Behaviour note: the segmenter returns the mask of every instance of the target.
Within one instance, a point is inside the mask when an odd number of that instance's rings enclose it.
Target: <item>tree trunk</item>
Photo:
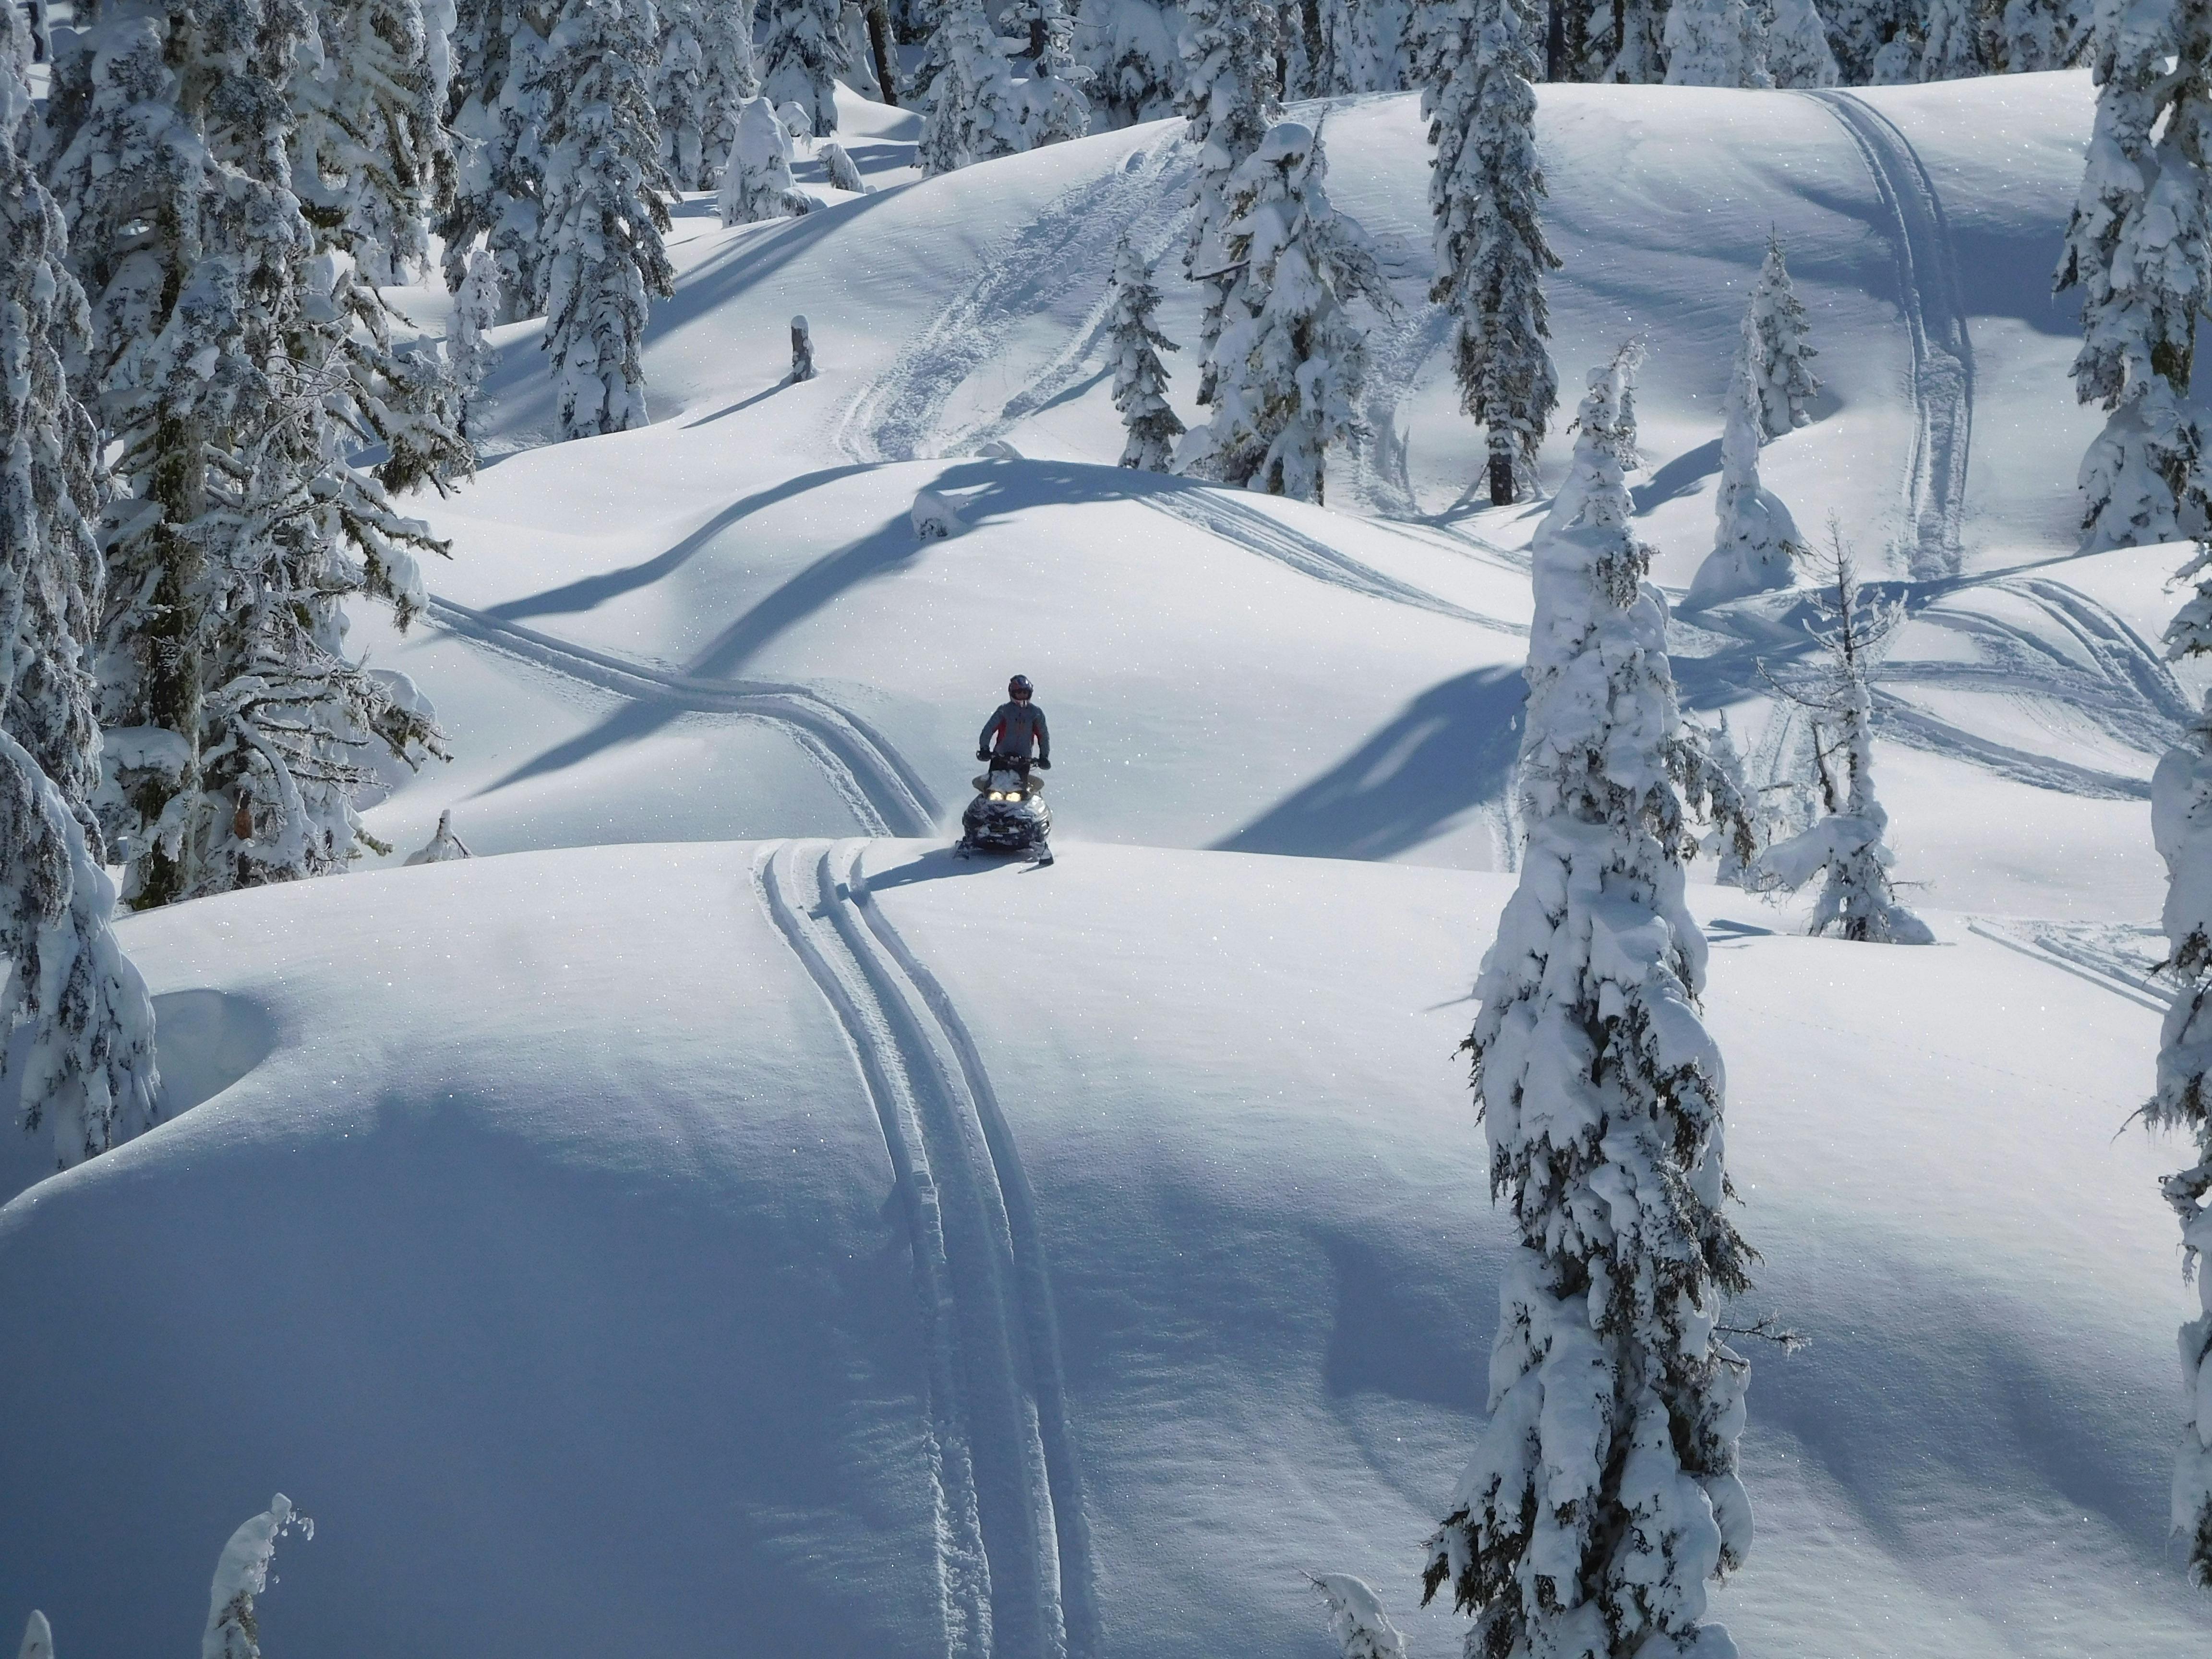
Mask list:
[[[1516,499],[1512,458],[1507,454],[1493,453],[1490,457],[1489,476],[1491,501],[1493,506],[1512,505]]]
[[[886,0],[868,0],[866,8],[866,25],[879,85],[885,104],[899,108],[898,80]]]

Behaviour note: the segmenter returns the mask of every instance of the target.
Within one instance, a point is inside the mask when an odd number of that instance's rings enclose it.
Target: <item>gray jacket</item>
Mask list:
[[[978,749],[1027,758],[1034,741],[1038,759],[1049,760],[1049,736],[1044,711],[1033,702],[1025,703],[1011,700],[1001,705],[986,722],[978,738]]]

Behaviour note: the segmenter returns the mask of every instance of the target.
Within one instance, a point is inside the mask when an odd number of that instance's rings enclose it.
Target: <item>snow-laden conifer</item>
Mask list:
[[[1752,318],[1747,317],[1745,349],[1739,353],[1726,398],[1722,453],[1722,476],[1717,496],[1717,526],[1714,549],[1697,570],[1685,601],[1685,610],[1697,610],[1746,595],[1790,586],[1802,538],[1786,506],[1760,486],[1759,473],[1760,434],[1758,388],[1751,365]]]
[[[1967,78],[1991,73],[1997,67],[1994,9],[1984,0],[1928,0],[1924,45],[1919,64],[1920,79],[1928,81]]]
[[[791,139],[766,96],[747,100],[738,109],[735,138],[720,182],[719,205],[722,223],[731,226],[800,215],[811,210],[811,200],[794,190],[791,165],[794,155]]]
[[[928,176],[1079,137],[1089,128],[1089,106],[1076,81],[1081,72],[1073,61],[1067,18],[1055,0],[1036,0],[1027,18],[1034,55],[1020,56],[1022,43],[997,35],[985,0],[948,0],[930,47],[930,70],[919,96],[927,112],[918,159]]]
[[[64,1166],[94,1155],[148,1127],[156,1113],[153,1011],[144,987],[111,932],[115,890],[100,865],[100,836],[89,804],[99,779],[100,744],[88,659],[103,602],[103,566],[93,529],[104,490],[96,432],[66,380],[64,363],[85,350],[89,321],[82,289],[65,267],[63,216],[25,155],[32,117],[28,31],[15,9],[0,21],[0,1073],[9,1069],[16,1029],[29,1025],[29,1042],[15,1066],[26,1130],[45,1133]]]
[[[1822,878],[1809,931],[1819,935],[1832,929],[1848,940],[1909,945],[1932,944],[1933,935],[1920,919],[1898,901],[1889,871],[1894,860],[1887,842],[1887,816],[1876,794],[1873,769],[1872,673],[1901,616],[1899,608],[1867,599],[1861,588],[1851,555],[1838,530],[1832,526],[1828,544],[1820,552],[1822,619],[1814,635],[1825,664],[1808,687],[1790,687],[1786,694],[1812,716],[1814,756],[1825,814],[1808,830],[1768,848],[1755,862],[1753,884],[1795,890]]]
[[[368,286],[415,281],[428,261],[428,221],[440,188],[451,189],[454,163],[445,120],[453,15],[448,5],[414,0],[319,0],[307,9],[310,27],[289,81],[298,131],[293,145],[294,188],[324,244],[349,253]]]
[[[2006,0],[1996,26],[2002,69],[2014,73],[2061,70],[2075,66],[2082,61],[2093,46],[2095,9],[2092,0]]]
[[[1327,1606],[1331,1635],[1338,1643],[1342,1659],[1406,1659],[1405,1643],[1368,1583],[1349,1574],[1311,1574],[1310,1578]]]
[[[19,1650],[18,1659],[53,1659],[53,1643],[50,1624],[42,1612],[33,1610],[28,1616],[21,1644]]]
[[[702,146],[699,188],[714,188],[720,183],[735,133],[738,111],[744,102],[761,94],[761,82],[756,61],[753,37],[755,0],[693,0],[695,27],[702,53],[701,95]]]
[[[1792,89],[1832,87],[1839,83],[1841,72],[1827,37],[1826,24],[1814,0],[1775,0],[1765,37],[1766,66],[1774,87]]]
[[[1767,88],[1775,84],[1766,65],[1766,33],[1765,21],[1747,0],[1672,0],[1666,18],[1664,40],[1667,54],[1667,84],[1747,88]]]
[[[819,148],[817,158],[823,167],[830,184],[833,188],[856,194],[866,193],[868,188],[848,152],[839,143],[826,140]]]
[[[842,0],[766,0],[767,33],[759,48],[758,68],[764,94],[777,106],[797,100],[806,112],[811,134],[826,134],[838,130],[835,94],[836,77],[851,69],[851,59],[842,27]]]
[[[1715,799],[1725,803],[1721,810],[1710,812],[1714,825],[1700,841],[1699,851],[1715,859],[1714,879],[1717,884],[1742,886],[1765,841],[1772,816],[1749,780],[1747,764],[1734,737],[1726,710],[1720,712],[1717,726],[1703,732],[1702,747],[1714,781],[1711,789]]]
[[[1627,84],[1652,84],[1663,81],[1667,67],[1665,33],[1669,0],[1593,0],[1586,11],[1580,78],[1594,82]],[[1544,24],[1538,23],[1539,39]]]
[[[469,250],[482,240],[497,261],[501,283],[501,323],[541,314],[544,298],[544,244],[540,226],[543,166],[541,142],[552,92],[542,70],[552,10],[519,0],[458,0],[459,21],[453,46],[454,72],[448,100],[448,119],[459,149],[453,197],[441,209],[435,228],[443,243],[447,288],[457,292],[465,278]]]
[[[1819,352],[1809,343],[1810,326],[1804,307],[1796,295],[1778,234],[1771,231],[1766,252],[1752,289],[1744,331],[1744,349],[1757,390],[1759,416],[1764,437],[1773,438],[1810,422],[1809,402],[1822,385],[1808,364]]]
[[[1750,1506],[1736,1471],[1747,1368],[1716,1331],[1723,1299],[1747,1290],[1752,1253],[1725,1216],[1722,1058],[1698,1012],[1707,947],[1684,902],[1685,801],[1674,777],[1686,744],[1665,651],[1666,605],[1644,577],[1650,550],[1634,542],[1615,429],[1632,353],[1593,376],[1568,477],[1531,546],[1535,599],[1517,792],[1525,840],[1520,878],[1477,979],[1473,1081],[1487,1132],[1492,1192],[1509,1199],[1520,1246],[1505,1267],[1490,1372],[1489,1419],[1431,1549],[1423,1582],[1474,1617],[1466,1651],[1485,1656],[1730,1654],[1724,1631],[1704,1628],[1708,1581],[1741,1563],[1752,1541]]]
[[[441,546],[392,507],[384,483],[440,478],[460,461],[448,426],[418,415],[443,366],[390,353],[359,326],[375,313],[347,260],[321,251],[291,189],[289,107],[276,75],[299,49],[301,12],[242,0],[212,0],[204,7],[99,18],[70,65],[69,120],[54,131],[56,191],[70,219],[72,267],[93,297],[94,338],[84,373],[123,487],[107,531],[111,582],[98,671],[106,740],[100,812],[111,851],[126,862],[125,898],[136,907],[340,869],[367,843],[352,802],[369,781],[372,744],[413,763],[436,748],[436,730],[346,653],[344,604],[357,594],[392,602],[403,627],[422,601],[415,553]],[[392,447],[376,477],[353,465],[353,455],[380,441]],[[181,89],[224,87],[219,106]]]
[[[562,436],[570,439],[628,429],[647,423],[641,343],[650,299],[672,294],[672,271],[662,239],[670,224],[647,70],[653,60],[654,17],[647,0],[566,0],[544,59],[554,109],[543,138],[547,323],[544,344],[550,356]]]
[[[1921,79],[1919,67],[1923,57],[1924,40],[1917,22],[1910,22],[1899,27],[1872,57],[1871,84],[1886,86],[1910,84]]]
[[[1175,445],[1186,428],[1166,399],[1168,374],[1159,354],[1181,349],[1158,331],[1154,319],[1161,297],[1151,268],[1125,236],[1118,246],[1110,292],[1107,352],[1114,368],[1113,404],[1122,415],[1127,437],[1121,465],[1158,472],[1170,471]]]
[[[497,264],[489,251],[480,246],[469,251],[465,273],[447,333],[447,356],[460,408],[459,431],[465,439],[479,422],[484,406],[483,383],[498,355],[487,337],[498,319],[501,286]]]
[[[298,1513],[283,1493],[274,1496],[268,1510],[240,1525],[221,1554],[210,1586],[210,1609],[203,1638],[201,1659],[261,1659],[254,1600],[266,1591],[276,1542],[295,1526],[307,1540],[313,1537],[313,1522]]]
[[[1184,75],[1176,44],[1182,15],[1175,0],[1081,0],[1077,9],[1075,37],[1079,61],[1093,72],[1086,91],[1099,125],[1119,128],[1175,114]]]
[[[1318,503],[1324,499],[1326,451],[1357,436],[1355,410],[1365,373],[1364,327],[1347,314],[1347,304],[1362,298],[1383,309],[1393,304],[1370,246],[1357,228],[1336,214],[1326,194],[1326,156],[1317,133],[1298,122],[1279,122],[1231,180],[1224,249],[1237,270],[1217,347],[1214,412],[1207,425],[1187,434],[1177,456],[1182,471]]]
[[[706,104],[705,55],[699,36],[696,0],[656,0],[660,29],[659,55],[653,82],[653,101],[660,137],[659,159],[663,173],[678,191],[709,188],[713,181],[706,173],[707,127],[711,116]]]
[[[2081,467],[2085,545],[2091,550],[2155,543],[2201,535],[2212,526],[2203,467],[2203,434],[2188,404],[2197,319],[2212,302],[2204,133],[2212,124],[2212,10],[2197,4],[2158,3],[2106,10],[2093,64],[2099,94],[2082,184],[2067,233],[2057,287],[2081,289],[2084,343],[2071,368],[2079,401],[2101,404],[2109,418]]]
[[[1535,16],[1518,0],[1421,0],[1415,69],[1434,155],[1430,185],[1437,272],[1431,295],[1454,318],[1454,359],[1462,410],[1487,428],[1491,500],[1506,505],[1534,486],[1537,453],[1557,403],[1557,378],[1545,343],[1549,337],[1542,275],[1560,264],[1545,240],[1537,212],[1546,188],[1534,144]]]
[[[1185,274],[1200,284],[1203,298],[1199,354],[1198,403],[1209,405],[1215,396],[1217,351],[1229,293],[1238,279],[1225,246],[1231,180],[1262,142],[1278,110],[1280,88],[1276,78],[1276,13],[1262,0],[1185,0],[1185,25],[1177,42],[1185,76],[1177,106],[1186,121],[1186,137],[1198,150],[1199,169],[1192,191],[1193,214],[1184,258]]]
[[[2185,1276],[2194,1274],[2201,1313],[2179,1333],[2185,1417],[2172,1483],[2172,1525],[2184,1546],[2191,1577],[2212,1588],[2212,698],[2191,724],[2183,741],[2163,756],[2153,780],[2152,829],[2170,881],[2161,918],[2169,952],[2164,972],[2174,981],[2175,996],[2164,1018],[2154,1095],[2142,1113],[2150,1127],[2172,1132],[2193,1144],[2196,1164],[2164,1179],[2161,1192],[2181,1224]],[[2174,661],[2212,653],[2212,546],[2201,542],[2178,579],[2195,583],[2194,592],[2170,624],[2165,635],[2166,654]]]
[[[1921,66],[1917,37],[1924,16],[1924,0],[1820,0],[1820,10],[1829,24],[1829,44],[1836,52],[1836,67],[1845,87],[1883,83],[1875,62],[1892,41],[1905,57],[1901,73],[1890,80],[1913,80]]]

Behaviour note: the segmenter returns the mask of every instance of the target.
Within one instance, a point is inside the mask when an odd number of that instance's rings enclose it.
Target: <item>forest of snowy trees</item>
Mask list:
[[[1731,1652],[1704,1631],[1707,1586],[1749,1553],[1748,1504],[1735,1470],[1748,1364],[1721,1322],[1757,1260],[1728,1217],[1723,1059],[1701,1011],[1706,944],[1683,898],[1702,817],[1745,887],[1816,890],[1809,927],[1852,943],[1931,944],[1934,933],[1900,899],[1875,771],[1881,656],[1900,613],[1864,584],[1841,531],[1814,550],[1761,474],[1761,451],[1819,418],[1818,349],[1778,234],[1736,226],[1759,258],[1717,412],[1714,538],[1682,611],[1797,599],[1816,665],[1772,687],[1806,721],[1820,810],[1770,844],[1730,740],[1683,717],[1668,654],[1671,611],[1634,530],[1636,342],[1589,374],[1562,475],[1537,87],[1547,82],[1808,89],[2088,67],[2100,90],[2085,174],[2055,277],[2083,307],[2075,394],[2105,417],[2080,473],[2086,548],[2198,540],[2168,655],[2212,653],[2212,482],[2190,394],[2198,319],[2212,307],[2212,5],[2174,0],[2093,9],[2074,0],[85,0],[52,35],[48,89],[33,98],[29,28],[11,5],[0,83],[0,1038],[20,1029],[23,1122],[72,1164],[144,1131],[158,1115],[152,1001],[115,937],[116,914],[343,871],[381,844],[360,806],[380,769],[422,768],[451,746],[426,698],[348,645],[349,608],[377,605],[403,629],[429,604],[422,569],[451,552],[409,504],[469,479],[495,330],[536,319],[562,440],[635,431],[653,418],[644,348],[654,303],[674,294],[671,206],[708,191],[728,228],[815,213],[793,165],[812,141],[840,191],[862,188],[837,132],[840,82],[915,112],[927,179],[1136,122],[1177,119],[1194,182],[1163,255],[1120,240],[1099,314],[1127,467],[1326,504],[1362,425],[1370,331],[1398,309],[1367,236],[1330,198],[1325,98],[1418,94],[1427,145],[1431,288],[1462,414],[1484,434],[1474,496],[1542,514],[1528,555],[1534,600],[1512,804],[1517,884],[1475,985],[1474,1091],[1515,1240],[1490,1371],[1489,1419],[1431,1543],[1425,1581],[1474,1620],[1470,1654]],[[2191,1263],[2212,1248],[2212,712],[2160,764],[2151,793],[2174,987],[2147,1117],[2189,1138],[2198,1161],[2163,1184]],[[2212,1272],[2180,1345],[2189,1399],[2173,1514],[2196,1574],[2212,1583]],[[1346,1651],[1391,1655],[1400,1639],[1365,1584],[1317,1579]],[[280,1501],[245,1549],[230,1654],[252,1653],[251,1595],[289,1512]],[[386,290],[441,284],[454,303],[442,338],[410,325]],[[1162,331],[1162,282],[1195,294],[1195,338]],[[801,318],[792,384],[816,372]],[[442,820],[433,861],[465,854]]]

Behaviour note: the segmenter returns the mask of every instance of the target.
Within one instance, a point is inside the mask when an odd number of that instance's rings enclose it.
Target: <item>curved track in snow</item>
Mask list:
[[[1803,93],[1826,106],[1857,146],[1896,228],[1892,240],[1898,268],[1899,299],[1911,346],[1911,393],[1916,418],[1914,446],[1905,483],[1905,535],[1899,539],[1911,575],[1920,580],[1957,575],[1961,564],[1960,531],[1972,416],[1973,359],[1948,224],[1934,185],[1911,143],[1892,122],[1864,100],[1840,89]]]
[[[692,711],[736,715],[774,723],[790,733],[830,777],[865,834],[932,836],[942,809],[926,783],[881,733],[810,686],[764,681],[705,679],[672,673],[586,647],[433,595],[425,605],[429,620],[447,631],[622,696]]]
[[[875,904],[859,871],[864,843],[786,842],[762,850],[753,866],[757,896],[842,1024],[878,1115],[906,1207],[927,1333],[940,1571],[948,1654],[951,1658],[1088,1659],[1097,1650],[1088,1543],[1067,1422],[1049,1286],[1025,1176],[975,1043],[950,998]]]
[[[1053,199],[1036,217],[988,252],[974,280],[951,300],[882,374],[854,398],[840,422],[837,442],[855,461],[873,462],[933,459],[945,451],[939,428],[945,403],[971,374],[1000,350],[1007,330],[1035,318],[1072,294],[1103,287],[1101,272],[1111,272],[1113,247],[1174,186],[1170,173],[1195,165],[1186,147],[1170,138],[1133,152],[1111,173],[1076,185]]]

